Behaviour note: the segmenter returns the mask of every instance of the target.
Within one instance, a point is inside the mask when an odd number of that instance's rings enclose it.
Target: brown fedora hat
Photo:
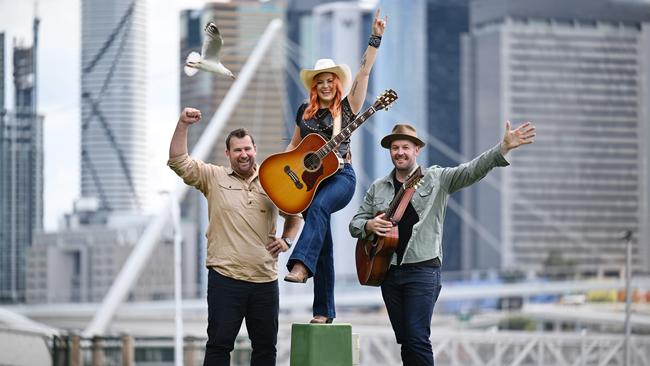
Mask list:
[[[387,135],[381,139],[381,146],[385,148],[390,149],[390,144],[395,140],[404,139],[409,140],[413,142],[420,147],[425,146],[425,143],[417,137],[417,133],[415,128],[409,124],[396,124],[393,128],[391,134]]]

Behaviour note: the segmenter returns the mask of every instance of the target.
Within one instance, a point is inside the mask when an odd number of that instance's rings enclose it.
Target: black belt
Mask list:
[[[413,267],[420,266],[437,267],[441,267],[441,262],[439,258],[440,257],[437,257],[432,259],[414,263],[403,263],[395,267]]]

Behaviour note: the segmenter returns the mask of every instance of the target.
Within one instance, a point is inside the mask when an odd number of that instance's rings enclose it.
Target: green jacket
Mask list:
[[[412,235],[405,250],[402,263],[416,263],[438,257],[442,262],[442,240],[444,219],[449,195],[462,188],[469,186],[483,178],[492,168],[510,165],[500,152],[499,144],[471,161],[452,168],[444,168],[437,166],[431,166],[423,172],[424,176],[419,187],[412,197],[411,202],[420,219],[413,227]],[[394,196],[393,177],[394,169],[390,174],[376,181],[370,186],[358,211],[349,224],[349,231],[353,237],[370,240],[374,239],[374,234],[366,235],[365,225],[368,220],[374,218],[379,211],[386,211]],[[396,255],[393,255],[392,264],[396,264]]]

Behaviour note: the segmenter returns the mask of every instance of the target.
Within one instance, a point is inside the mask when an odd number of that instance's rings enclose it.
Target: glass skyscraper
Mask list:
[[[147,142],[146,99],[146,2],[134,0],[81,0],[81,198],[94,200],[101,212],[140,212],[145,208],[147,192]]]
[[[0,58],[0,71],[2,88],[0,108],[0,173],[0,259],[0,302],[21,302],[25,300],[26,278],[26,253],[33,241],[34,232],[43,229],[43,118],[37,114],[37,60],[39,19],[34,19],[32,46],[27,46],[19,42],[14,44],[13,59],[14,109],[4,110],[4,37],[0,35],[0,43],[2,50]]]

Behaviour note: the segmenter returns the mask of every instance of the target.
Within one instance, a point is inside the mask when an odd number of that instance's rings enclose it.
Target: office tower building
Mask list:
[[[648,245],[648,151],[650,116],[648,112],[650,50],[650,3],[601,0],[540,1],[526,0],[486,0],[471,3],[471,29],[464,42],[463,66],[464,74],[463,142],[466,156],[472,156],[493,146],[502,138],[504,122],[508,119],[516,125],[528,120],[534,121],[537,128],[536,143],[511,152],[507,157],[512,166],[489,174],[488,184],[477,185],[466,192],[466,204],[484,232],[471,231],[464,237],[473,254],[473,268],[493,267],[535,269],[564,265],[581,271],[618,270],[625,264],[625,242],[621,235],[629,229],[633,234],[633,264],[635,268],[648,268],[650,257]]]
[[[18,41],[14,42],[13,57],[14,110],[5,111],[4,107],[0,108],[0,169],[0,256],[0,302],[22,302],[25,298],[25,281],[26,271],[25,266],[26,252],[32,244],[34,233],[43,229],[43,118],[37,114],[37,70],[36,66],[38,45],[38,34],[39,20],[34,18],[32,46],[28,46]],[[4,68],[4,45],[0,65]],[[4,106],[4,85],[1,97]],[[4,84],[4,70],[2,73],[2,84]]]
[[[104,214],[119,212],[137,212],[146,207],[147,170],[146,119],[145,109],[146,73],[146,2],[141,0],[81,0],[81,198],[95,200]]]
[[[4,65],[5,59],[5,42],[4,40],[5,36],[4,32],[0,32],[0,115],[4,115],[5,101],[5,79],[4,81],[5,75]]]
[[[56,303],[100,302],[103,300],[145,229],[147,216],[136,216],[126,222],[112,222],[111,217],[107,223],[100,226],[85,225],[77,227],[73,224],[56,232],[41,233],[35,234],[34,243],[29,249],[26,264],[28,271],[27,281],[26,302],[31,304]],[[127,301],[172,300],[174,292],[174,266],[173,233],[170,226],[162,232],[158,243],[149,257],[141,275],[128,293]],[[186,238],[182,250],[182,277],[186,278],[196,271],[195,253],[195,244]],[[194,281],[185,281],[182,286],[182,292],[185,297],[193,297],[196,292]],[[182,229],[185,234],[191,229],[192,223],[186,223]]]

